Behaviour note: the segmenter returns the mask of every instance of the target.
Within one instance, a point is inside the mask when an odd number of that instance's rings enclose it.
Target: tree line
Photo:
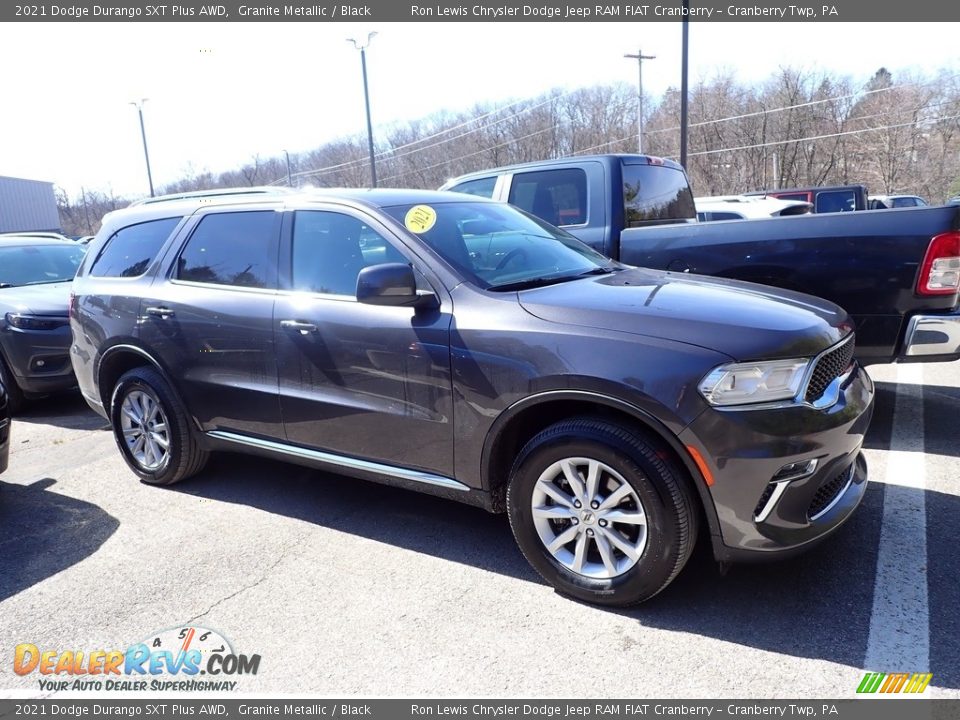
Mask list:
[[[863,183],[874,193],[918,193],[933,204],[960,193],[960,74],[946,69],[930,75],[893,75],[883,67],[864,85],[839,74],[783,67],[760,84],[741,84],[733,72],[721,72],[690,85],[688,108],[688,173],[696,195],[718,195],[787,187]],[[626,84],[609,84],[568,91],[553,90],[538,97],[501,106],[482,104],[463,112],[445,112],[378,130],[374,148],[380,187],[436,188],[452,176],[507,164],[594,153],[637,152],[637,90]],[[360,132],[291,156],[292,184],[319,187],[359,187],[371,185],[366,134]],[[222,173],[187,171],[183,177],[158,189],[161,194],[225,187],[288,184],[286,157],[254,156],[239,168]],[[659,99],[644,97],[644,153],[679,159],[680,92],[672,87]],[[104,213],[128,205],[129,199],[98,191],[85,191],[77,198],[59,189],[57,195],[64,232],[79,235],[95,232]]]

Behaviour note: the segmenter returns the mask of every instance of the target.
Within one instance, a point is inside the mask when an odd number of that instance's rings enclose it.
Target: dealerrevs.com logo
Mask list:
[[[239,682],[233,678],[244,675],[254,675],[258,672],[261,656],[235,653],[229,641],[215,631],[206,628],[190,626],[170,629],[155,633],[122,651],[100,649],[76,650],[43,649],[31,643],[17,644],[14,654],[14,672],[22,677],[38,672],[39,689],[46,691],[86,690],[109,691],[233,691]]]

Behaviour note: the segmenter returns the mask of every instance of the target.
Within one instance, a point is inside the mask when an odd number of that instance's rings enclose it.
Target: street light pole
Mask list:
[[[353,38],[347,39],[348,42],[352,42],[355,48],[360,50],[362,70],[368,137],[368,145],[372,187],[377,188],[377,180],[373,141],[369,94],[368,87],[365,51],[373,37],[378,34],[375,32],[370,32],[365,43],[359,43]]]
[[[640,49],[637,54],[625,54],[624,58],[636,59],[638,62],[638,108],[637,112],[638,118],[638,153],[643,154],[643,97],[642,74],[642,65],[644,60],[651,60],[656,58],[656,56],[650,55],[643,55]]]
[[[689,46],[689,8],[690,0],[683,0],[682,5],[685,11],[682,22],[682,41],[681,80],[680,155],[680,163],[685,170],[687,163],[688,121],[688,68]]]
[[[142,98],[139,102],[133,101],[128,103],[137,107],[139,118],[142,139],[150,192],[151,197],[155,196],[150,163],[147,145],[143,115],[143,105],[149,98]]]

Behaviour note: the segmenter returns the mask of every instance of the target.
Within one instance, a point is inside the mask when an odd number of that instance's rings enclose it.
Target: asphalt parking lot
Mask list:
[[[870,367],[878,389],[877,409],[866,447],[872,482],[860,511],[836,536],[801,558],[765,565],[735,566],[722,577],[702,544],[680,577],[653,601],[627,611],[610,611],[564,599],[538,579],[515,546],[505,517],[446,501],[251,457],[218,455],[201,475],[168,489],[143,486],[125,466],[103,421],[74,396],[38,401],[14,422],[10,468],[0,482],[0,689],[37,692],[37,675],[17,676],[12,668],[13,647],[22,642],[55,649],[122,649],[165,628],[193,625],[216,629],[240,652],[261,654],[259,673],[243,677],[237,690],[253,693],[315,693],[332,696],[640,697],[853,697],[865,671],[934,673],[927,697],[960,697],[960,478],[960,363]]]

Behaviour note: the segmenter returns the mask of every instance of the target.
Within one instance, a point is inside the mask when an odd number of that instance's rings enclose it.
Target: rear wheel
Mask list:
[[[507,495],[508,512],[515,537],[528,562],[549,582],[561,592],[583,600],[613,606],[631,605],[649,599],[666,587],[684,566],[696,542],[697,519],[686,474],[670,460],[657,441],[608,422],[586,418],[560,422],[539,433],[524,447],[514,464]]]
[[[115,439],[129,467],[147,484],[168,485],[194,475],[202,469],[208,458],[208,453],[200,448],[190,429],[188,416],[185,409],[164,377],[153,368],[141,367],[129,371],[122,376],[115,387],[111,404],[111,418]]]
[[[23,406],[24,402],[24,396],[22,391],[14,379],[13,375],[9,370],[4,359],[0,356],[0,382],[6,390],[8,399],[8,408],[11,415],[15,415],[19,413]]]

